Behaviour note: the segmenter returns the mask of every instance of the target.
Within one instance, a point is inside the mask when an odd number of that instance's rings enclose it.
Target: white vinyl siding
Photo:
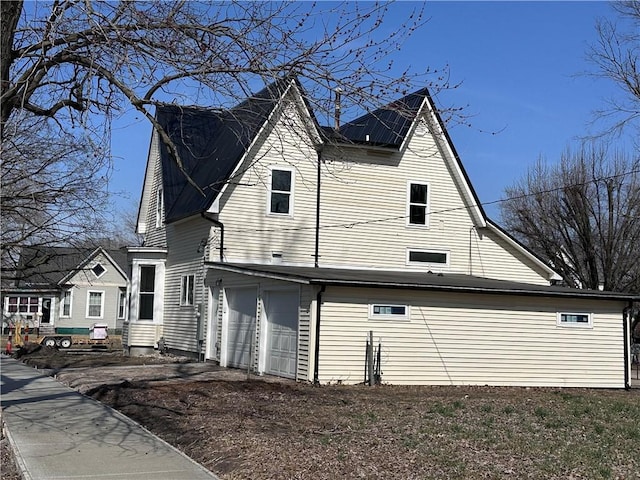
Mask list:
[[[189,352],[204,353],[204,341],[201,346],[203,350],[199,352],[199,347],[197,335],[198,329],[198,318],[196,314],[202,304],[201,312],[204,331],[206,332],[208,309],[208,297],[205,293],[205,287],[202,278],[204,271],[203,261],[206,253],[198,248],[201,243],[209,238],[209,233],[214,225],[198,216],[184,221],[172,223],[166,226],[167,239],[172,247],[168,250],[167,265],[165,274],[164,307],[164,335],[170,348]],[[183,305],[183,285],[185,277],[193,277],[193,288],[191,305]]]
[[[164,247],[167,245],[166,240],[166,229],[163,221],[157,222],[159,218],[163,220],[164,212],[163,205],[158,201],[160,196],[164,197],[164,193],[160,194],[158,192],[162,190],[162,175],[159,148],[160,150],[158,135],[154,132],[152,136],[149,159],[145,176],[145,183],[143,193],[142,207],[140,212],[142,225],[138,225],[144,229],[145,246],[152,247]],[[160,217],[157,215],[160,211]]]
[[[368,318],[369,300],[373,295],[381,296],[380,291],[368,289],[342,289],[338,291],[330,288],[324,294],[321,321],[319,374],[321,383],[341,381],[345,383],[358,383],[363,380],[365,344],[369,331],[373,331],[375,343],[381,342],[383,353],[382,382],[396,384],[461,385],[494,385],[619,388],[624,386],[622,323],[622,302],[511,296],[398,291],[388,292],[389,301],[411,304],[411,320],[406,322],[374,321]],[[557,311],[576,311],[578,306],[587,307],[592,313],[593,329],[557,328]]]
[[[241,173],[228,187],[220,200],[220,221],[225,224],[225,260],[231,262],[273,263],[273,253],[281,254],[277,261],[288,264],[313,265],[315,245],[314,235],[316,204],[317,152],[308,137],[306,128],[299,116],[298,110],[289,104],[282,115],[275,114],[249,154],[247,160],[239,169]],[[291,214],[295,209],[295,216],[280,214],[270,214],[270,192],[271,170],[290,169],[292,175]],[[217,256],[214,244],[210,254]]]

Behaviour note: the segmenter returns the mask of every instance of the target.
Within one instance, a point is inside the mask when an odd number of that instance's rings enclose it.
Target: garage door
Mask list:
[[[297,361],[298,306],[299,295],[297,290],[289,291],[269,291],[267,295],[266,310],[268,329],[268,337],[266,369],[267,373],[286,377],[295,378]]]
[[[254,288],[227,288],[226,293],[228,308],[227,349],[227,365],[237,367],[248,367],[250,360],[250,353],[251,345],[255,330],[256,318],[257,290]]]

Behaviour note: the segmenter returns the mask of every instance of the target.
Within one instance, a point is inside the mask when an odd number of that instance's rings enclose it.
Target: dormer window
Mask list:
[[[274,167],[271,171],[269,186],[268,204],[268,213],[272,215],[280,215],[293,216],[293,171],[289,169]]]
[[[99,263],[98,263],[91,269],[94,274],[96,277],[97,278],[101,277],[106,271],[106,269]]]

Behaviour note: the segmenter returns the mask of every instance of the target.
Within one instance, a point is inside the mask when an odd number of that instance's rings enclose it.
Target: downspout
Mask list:
[[[220,236],[219,255],[220,263],[224,262],[224,224],[218,220],[210,217],[206,215],[206,212],[201,212],[202,218],[211,222],[220,229]]]
[[[320,224],[320,212],[321,190],[321,175],[322,153],[322,148],[320,147],[317,152],[317,181],[316,204],[316,214],[315,237],[314,266],[315,268],[319,268],[319,246]]]
[[[318,366],[319,362],[320,332],[320,322],[321,312],[322,296],[326,289],[326,285],[322,285],[321,289],[318,291],[316,299],[316,317],[315,340],[314,365],[314,384],[319,384],[319,370]]]
[[[631,315],[633,303],[629,300],[629,305],[623,311],[623,334],[624,340],[623,344],[624,364],[624,387],[627,391],[631,388],[629,372],[630,368],[629,360],[630,360],[629,353],[629,319]]]

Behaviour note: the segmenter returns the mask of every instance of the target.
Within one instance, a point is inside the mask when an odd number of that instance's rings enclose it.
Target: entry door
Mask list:
[[[286,377],[295,378],[296,374],[297,360],[298,310],[299,294],[297,290],[281,291],[268,291],[266,307],[266,312],[268,327],[267,358],[266,367],[267,373]]]
[[[52,299],[47,297],[46,297],[42,299],[42,315],[40,321],[40,323],[45,324],[50,324],[51,322],[51,311]]]
[[[256,321],[257,289],[253,288],[227,288],[226,293],[228,308],[227,351],[227,365],[237,367],[248,367],[250,362],[251,343],[254,337]]]

